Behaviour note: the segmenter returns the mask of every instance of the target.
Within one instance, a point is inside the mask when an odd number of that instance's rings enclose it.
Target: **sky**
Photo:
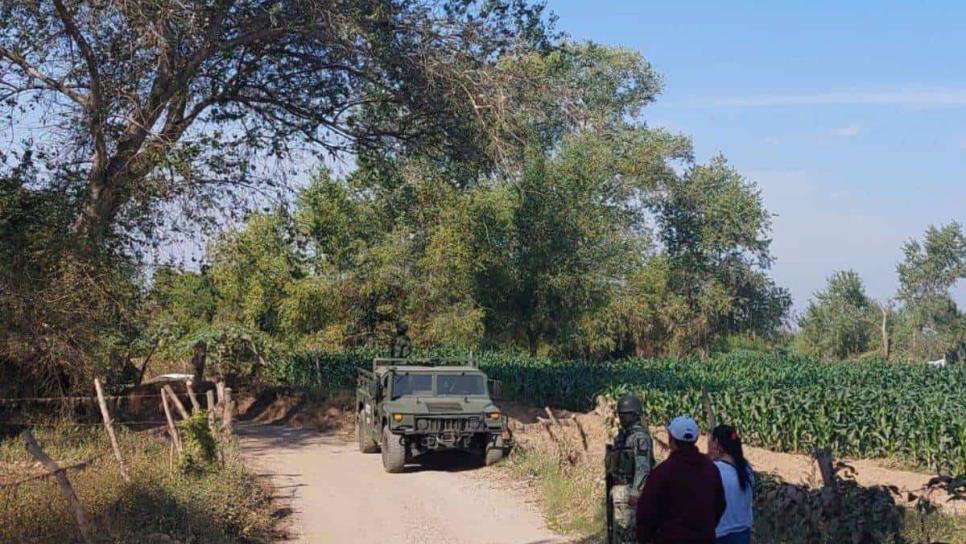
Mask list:
[[[559,18],[558,27],[575,38],[639,50],[664,78],[663,95],[643,113],[647,124],[692,136],[698,161],[722,153],[742,174],[759,185],[766,206],[773,214],[773,278],[791,291],[798,313],[834,271],[852,268],[863,277],[870,295],[882,301],[894,296],[897,285],[896,268],[904,241],[921,237],[928,225],[966,220],[966,31],[966,3],[949,1],[909,2],[855,0],[850,2],[780,2],[721,1],[549,0],[548,6]],[[966,282],[960,282],[954,294],[961,306],[966,304]]]

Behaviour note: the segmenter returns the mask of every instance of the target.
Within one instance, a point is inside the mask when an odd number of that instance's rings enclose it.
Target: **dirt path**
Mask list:
[[[529,544],[565,542],[546,528],[538,509],[515,492],[503,489],[469,473],[473,469],[462,455],[439,456],[433,461],[420,465],[410,465],[403,474],[388,474],[383,471],[380,456],[359,454],[355,443],[335,435],[277,425],[243,425],[239,430],[242,451],[259,473],[270,475],[283,504],[290,508],[290,530],[300,542],[321,543],[427,543],[469,544],[498,543]]]

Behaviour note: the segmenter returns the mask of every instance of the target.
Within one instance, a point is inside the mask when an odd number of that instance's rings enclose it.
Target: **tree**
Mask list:
[[[270,189],[286,174],[285,164],[304,150],[341,151],[379,149],[387,153],[419,149],[436,157],[485,162],[492,143],[506,138],[489,128],[500,125],[489,118],[507,102],[494,66],[501,58],[549,46],[548,27],[540,6],[517,0],[441,0],[430,2],[407,0],[297,1],[293,0],[147,1],[13,0],[0,7],[0,111],[21,131],[40,120],[47,129],[34,143],[66,170],[68,188],[79,195],[71,226],[90,245],[117,231],[151,228],[158,208],[181,196],[197,217],[212,203],[234,196],[240,205],[245,188]]]
[[[740,175],[720,155],[706,165],[693,165],[683,176],[669,176],[652,202],[660,225],[659,235],[668,257],[671,269],[670,288],[682,297],[687,309],[675,316],[671,343],[673,352],[685,354],[695,351],[706,354],[715,342],[731,334],[751,332],[767,336],[777,332],[791,304],[789,293],[765,275],[773,260],[770,251],[770,215],[765,208],[758,187]]]
[[[866,352],[871,349],[878,308],[865,292],[864,286],[858,274],[851,270],[838,272],[829,278],[825,289],[815,294],[799,324],[801,328],[800,340],[805,352],[828,359],[847,359]]]
[[[25,395],[68,394],[89,387],[95,375],[111,375],[130,365],[133,355],[132,342],[137,338],[142,319],[135,309],[140,303],[138,271],[130,262],[107,253],[98,253],[83,261],[73,257],[71,239],[65,234],[72,218],[71,195],[53,186],[44,186],[43,169],[35,163],[33,153],[27,152],[17,159],[6,173],[0,172],[0,360],[11,362],[21,377]]]
[[[290,227],[261,215],[211,249],[213,277],[236,278],[219,284],[225,308],[261,308],[255,321],[243,310],[218,313],[226,320],[261,329],[291,348],[385,345],[397,320],[407,320],[415,344],[421,347],[506,348],[598,359],[620,356],[705,353],[729,335],[744,333],[773,337],[789,306],[788,295],[769,279],[769,217],[755,185],[741,177],[720,158],[707,165],[694,165],[688,138],[644,126],[635,116],[656,96],[660,82],[640,54],[595,45],[567,43],[548,54],[523,56],[518,67],[499,62],[498,70],[529,72],[540,84],[531,97],[541,111],[523,108],[504,118],[514,128],[501,131],[525,136],[521,161],[509,161],[493,172],[443,165],[427,154],[389,155],[359,154],[354,172],[340,178],[323,169],[299,195]]]
[[[195,383],[200,383],[205,375],[208,345],[204,338],[214,322],[220,298],[205,268],[200,273],[179,271],[171,267],[162,267],[155,273],[144,310],[151,316],[142,333],[152,345],[140,368],[137,384],[142,380],[151,358],[157,350],[170,359],[178,359],[190,353]]]
[[[543,344],[553,346],[555,351],[566,356],[584,352],[601,339],[588,337],[591,329],[583,325],[587,317],[607,304],[621,289],[629,275],[641,265],[651,244],[644,204],[663,177],[671,175],[670,161],[687,157],[691,146],[686,139],[642,128],[625,128],[613,132],[581,131],[564,137],[552,155],[536,154],[525,167],[518,181],[510,187],[509,239],[492,250],[507,254],[501,266],[509,275],[490,284],[490,279],[480,282],[479,299],[484,307],[492,309],[488,317],[492,330],[497,323],[511,324],[516,338],[522,339],[532,354]]]
[[[966,318],[956,306],[950,295],[950,289],[960,280],[966,278],[966,236],[960,223],[954,222],[941,227],[930,226],[927,230],[923,242],[912,240],[903,245],[904,260],[897,266],[900,285],[897,299],[903,303],[902,309],[907,356],[914,358],[931,357],[943,357],[948,350],[958,351],[966,342]]]
[[[145,310],[151,317],[145,333],[157,342],[161,356],[170,360],[183,360],[189,357],[196,380],[203,378],[208,360],[214,360],[221,375],[247,374],[252,377],[267,364],[272,353],[296,347],[291,322],[291,308],[296,305],[308,315],[310,308],[305,308],[303,260],[293,241],[293,229],[288,217],[282,212],[251,215],[241,228],[226,232],[211,244],[208,254],[209,261],[199,272],[183,271],[166,266],[156,272]]]

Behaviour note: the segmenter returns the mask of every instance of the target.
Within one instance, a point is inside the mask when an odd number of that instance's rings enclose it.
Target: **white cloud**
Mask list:
[[[844,137],[855,137],[860,133],[861,127],[858,125],[853,124],[848,126],[837,128],[832,130],[831,133],[833,136]]]
[[[914,107],[966,107],[966,88],[937,88],[931,89],[856,90],[819,92],[806,94],[767,94],[731,97],[697,99],[685,104],[696,107],[760,107],[818,105],[892,105]]]

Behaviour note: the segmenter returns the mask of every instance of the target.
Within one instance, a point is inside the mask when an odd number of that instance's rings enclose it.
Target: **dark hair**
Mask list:
[[[722,449],[734,459],[740,488],[743,490],[747,488],[751,475],[751,467],[744,455],[741,440],[734,427],[727,425],[720,425],[712,430],[712,436]]]

